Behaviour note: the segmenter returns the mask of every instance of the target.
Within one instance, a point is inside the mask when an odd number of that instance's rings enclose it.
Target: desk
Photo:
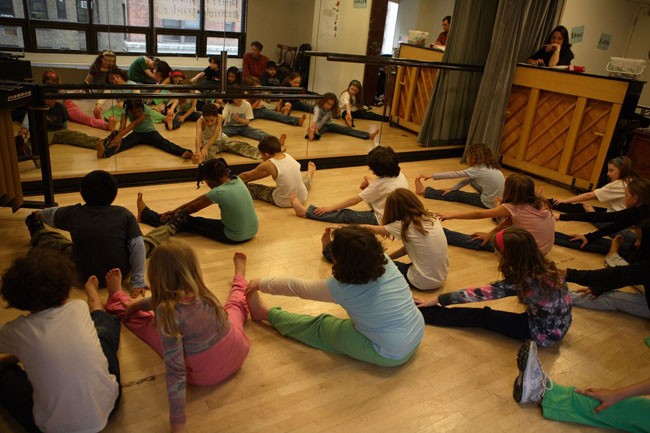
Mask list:
[[[519,65],[516,69],[506,113],[500,147],[502,164],[567,185],[574,185],[582,190],[595,188],[604,165],[613,135],[622,112],[633,111],[645,82],[618,78],[613,78]]]
[[[434,89],[438,70],[434,68],[399,67],[397,73],[392,101],[390,121],[392,125],[398,125],[415,132],[419,133]],[[400,44],[399,58],[404,59],[437,62],[442,62],[443,51],[406,44]]]

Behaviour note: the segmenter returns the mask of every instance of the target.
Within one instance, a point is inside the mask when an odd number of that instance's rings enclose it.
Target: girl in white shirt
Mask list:
[[[610,180],[610,182],[602,187],[570,198],[561,200],[557,199],[550,199],[553,204],[553,209],[566,213],[577,213],[599,211],[605,211],[609,212],[622,210],[626,208],[624,196],[626,187],[629,182],[639,177],[634,170],[632,160],[626,156],[620,156],[609,160],[607,164],[607,175]],[[607,205],[606,208],[593,207],[585,202],[590,200],[597,200]]]
[[[440,288],[446,279],[449,267],[448,250],[447,241],[440,221],[429,211],[425,209],[422,203],[412,191],[402,188],[398,188],[387,196],[385,205],[382,226],[363,226],[380,235],[389,236],[403,240],[403,247],[395,251],[389,255],[411,286],[420,290],[434,290]],[[394,260],[407,255],[412,263],[405,263]]]
[[[381,121],[388,121],[388,117],[380,115],[369,110],[363,103],[364,100],[362,86],[358,80],[352,80],[349,84],[347,89],[342,92],[339,97],[339,106],[342,111],[341,116],[348,127],[354,127],[354,119],[361,119]]]

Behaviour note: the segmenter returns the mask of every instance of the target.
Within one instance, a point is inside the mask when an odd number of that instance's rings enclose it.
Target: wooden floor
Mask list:
[[[218,386],[188,389],[188,426],[192,432],[515,432],[594,432],[598,429],[546,421],[537,406],[520,406],[512,400],[512,382],[517,373],[515,358],[519,343],[485,331],[426,327],[424,340],[414,358],[401,368],[378,368],[341,356],[319,351],[285,338],[267,326],[248,322],[245,328],[251,340],[251,352],[240,373]],[[575,308],[570,332],[557,347],[540,349],[541,362],[557,383],[580,386],[622,386],[650,377],[649,349],[642,340],[650,335],[650,322],[622,314],[597,312]],[[226,299],[233,270],[231,257],[239,249],[248,255],[248,278],[289,275],[307,278],[326,278],[331,269],[320,257],[320,235],[327,224],[295,217],[292,211],[257,202],[261,231],[251,242],[235,247],[180,233],[178,237],[191,241],[201,257],[203,273],[210,288],[222,301]],[[123,328],[120,355],[124,393],[121,407],[107,427],[107,432],[168,432],[168,411],[163,363],[152,350]],[[451,271],[442,292],[488,282],[499,278],[494,255],[449,247]],[[355,194],[362,176],[371,174],[365,167],[317,171],[308,202],[325,205]],[[200,193],[192,183],[121,189],[115,202],[136,212],[136,193],[141,189],[148,204],[155,210],[168,210]],[[28,251],[28,233],[22,222],[30,211],[0,209],[0,268],[6,268],[12,260]],[[264,301],[294,312],[314,314],[325,312],[344,317],[345,312],[337,305],[262,294]],[[560,267],[600,268],[603,257],[556,247],[549,255]],[[401,166],[411,183],[417,174],[461,168],[457,159],[405,163]],[[443,223],[446,227],[467,232],[492,229],[492,221],[453,221]],[[23,432],[4,410],[0,410],[0,432]],[[468,209],[466,205],[425,200],[426,206],[434,211]],[[591,231],[589,224],[560,222],[556,229],[570,233]],[[495,307],[516,311],[521,309],[512,298],[489,303]],[[567,197],[571,192],[544,183],[546,196]],[[55,197],[62,206],[77,203],[81,198],[76,194],[62,194]],[[1,309],[0,324],[19,315],[15,310]],[[214,208],[200,212],[204,216],[218,217]],[[398,247],[397,242],[384,242],[389,252]],[[436,186],[450,186],[454,181],[438,181]],[[82,291],[74,289],[72,296],[82,298]]]

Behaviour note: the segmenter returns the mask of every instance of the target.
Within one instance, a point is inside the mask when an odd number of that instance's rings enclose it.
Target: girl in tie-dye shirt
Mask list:
[[[571,323],[571,300],[566,282],[553,263],[544,258],[531,234],[521,228],[511,227],[497,233],[491,242],[500,258],[499,269],[505,279],[477,288],[470,288],[439,295],[425,301],[416,299],[427,324],[442,326],[484,328],[521,341],[532,339],[540,346],[550,346],[561,340],[567,332]],[[479,308],[446,308],[445,305],[485,301],[503,298],[516,295],[527,310],[523,313],[517,313],[494,310],[489,307]]]

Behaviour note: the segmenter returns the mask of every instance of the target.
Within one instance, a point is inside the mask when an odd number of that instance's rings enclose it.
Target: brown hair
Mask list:
[[[325,103],[330,100],[334,101],[333,102],[332,109],[331,108],[332,116],[335,117],[335,118],[339,116],[339,110],[338,99],[334,93],[328,92],[323,95],[322,99],[317,100],[316,105],[317,105],[322,108],[323,108]]]
[[[619,178],[626,185],[631,181],[639,178],[638,174],[635,172],[632,161],[629,157],[625,156],[620,156],[611,159],[606,163],[613,165],[618,168],[619,172]]]
[[[492,238],[491,243],[495,250],[500,253],[499,270],[509,282],[517,288],[517,295],[520,301],[525,301],[525,294],[530,288],[530,281],[546,282],[546,284],[539,284],[543,296],[549,296],[551,288],[561,285],[562,276],[552,261],[547,260],[539,249],[533,236],[527,230],[512,226],[503,231],[503,251],[497,244],[495,237]]]
[[[386,199],[383,218],[382,225],[386,225],[396,221],[401,221],[401,237],[403,242],[408,242],[407,232],[412,223],[416,230],[424,235],[428,234],[422,225],[423,220],[435,221],[432,213],[424,208],[422,203],[413,192],[404,188],[398,188],[388,195]]]
[[[476,166],[483,165],[487,167],[487,168],[498,169],[500,168],[498,162],[493,155],[491,151],[486,145],[481,143],[469,145],[466,151],[466,160],[470,166]]]
[[[176,337],[181,336],[175,314],[175,307],[185,299],[188,295],[212,305],[215,311],[215,319],[219,329],[225,329],[228,325],[228,318],[227,314],[216,297],[207,287],[204,282],[197,255],[190,245],[182,240],[170,239],[153,251],[147,268],[147,272],[152,292],[152,309],[158,313],[156,317],[158,327],[162,335]]]
[[[507,177],[505,183],[502,203],[508,203],[517,205],[522,204],[527,204],[538,209],[549,209],[549,205],[547,200],[537,194],[535,190],[535,185],[533,179],[526,175],[517,173],[514,173]]]
[[[627,188],[630,194],[636,196],[638,201],[638,205],[650,205],[650,180],[646,179],[637,179],[630,182],[627,186]]]
[[[352,284],[364,284],[377,279],[384,274],[385,270],[384,266],[387,262],[384,254],[384,250],[380,242],[371,230],[354,225],[339,228],[333,231],[333,239],[331,243],[332,258],[334,262],[332,273],[335,279],[343,283]]]

